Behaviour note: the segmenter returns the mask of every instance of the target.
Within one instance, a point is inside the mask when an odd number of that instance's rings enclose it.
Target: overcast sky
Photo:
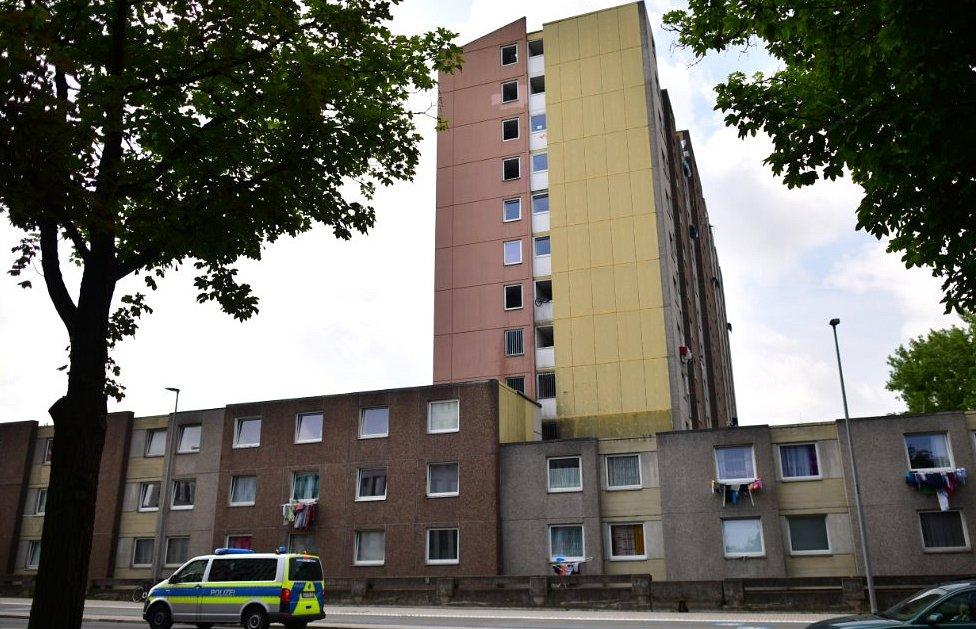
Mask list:
[[[933,327],[945,327],[957,320],[941,315],[939,282],[923,270],[909,271],[875,239],[853,229],[860,190],[849,182],[820,183],[802,191],[786,189],[761,162],[770,150],[767,139],[739,140],[714,111],[714,86],[733,69],[772,69],[776,63],[758,51],[729,53],[697,63],[662,30],[660,16],[670,5],[664,0],[647,2],[657,46],[662,87],[669,91],[679,127],[690,129],[724,275],[739,418],[741,424],[784,423],[833,419],[843,414],[828,319],[838,316],[852,414],[860,416],[901,411],[905,406],[886,390],[887,357],[897,345]],[[260,297],[260,315],[242,324],[219,312],[213,304],[196,304],[191,271],[171,275],[150,299],[155,311],[116,352],[128,397],[109,408],[144,415],[170,412],[173,401],[165,386],[182,388],[180,408],[209,408],[239,402],[426,384],[432,379],[434,197],[436,160],[433,122],[420,118],[424,139],[417,179],[378,192],[376,227],[369,235],[338,243],[325,228],[269,247],[262,262],[240,264],[241,276]],[[63,393],[66,335],[35,272],[33,290],[21,290],[7,274],[0,277],[0,421],[33,420],[48,422],[47,408]],[[460,44],[524,16],[531,31],[548,21],[620,4],[609,0],[403,0],[394,29],[413,33],[441,25],[458,33]],[[5,270],[13,258],[8,251],[20,237],[3,218],[0,223],[0,253]],[[434,93],[417,99],[422,106],[435,102]]]

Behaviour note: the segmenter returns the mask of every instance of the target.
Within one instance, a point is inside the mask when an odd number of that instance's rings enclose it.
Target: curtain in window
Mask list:
[[[322,439],[323,414],[305,414],[299,416],[296,441],[317,441]]]
[[[357,561],[383,561],[385,557],[385,534],[381,531],[361,531],[357,533],[358,542],[357,557]]]
[[[249,536],[230,536],[228,539],[228,547],[231,548],[247,549],[251,549],[251,542],[252,538]]]
[[[755,555],[763,552],[762,529],[760,519],[736,519],[723,521],[723,535],[726,555],[743,555],[750,554]]]
[[[144,509],[151,509],[158,508],[159,498],[159,483],[147,483],[142,486],[142,494],[140,500],[140,506]]]
[[[237,438],[235,445],[255,445],[260,443],[261,419],[248,419],[246,420],[239,420]]]
[[[608,485],[611,487],[640,486],[639,458],[637,455],[630,455],[628,456],[615,456],[607,458]]]
[[[457,463],[445,463],[443,464],[431,464],[429,467],[429,492],[432,494],[458,492],[458,467]]]
[[[947,435],[940,433],[935,434],[923,434],[909,435],[905,437],[912,469],[949,468],[951,464],[948,448]]]
[[[582,526],[554,526],[550,528],[552,557],[579,558],[583,557],[583,537]]]
[[[645,554],[643,530],[643,526],[639,524],[626,524],[622,525],[613,525],[610,527],[611,535],[611,554],[616,557],[637,556],[642,556]]]
[[[429,530],[429,560],[453,560],[458,559],[458,553],[457,540],[458,532],[454,529],[445,529],[441,530]]]
[[[175,506],[192,506],[194,503],[195,487],[195,481],[191,480],[176,480],[173,485],[173,500],[172,504]]]
[[[152,565],[154,548],[154,539],[139,539],[134,541],[135,545],[132,561],[133,565]]]
[[[387,473],[385,469],[380,470],[362,470],[360,477],[360,485],[359,496],[366,497],[385,496],[386,492]]]
[[[789,527],[791,547],[793,551],[829,551],[829,544],[825,516],[795,516],[787,518]]]
[[[454,430],[458,428],[458,401],[446,401],[444,402],[431,402],[429,409],[429,430],[434,431],[441,431]]]
[[[167,543],[165,563],[171,565],[181,564],[186,561],[188,556],[189,538],[170,538]]]
[[[252,476],[238,476],[233,478],[231,503],[254,503],[256,496],[256,478]]]
[[[818,476],[819,470],[815,444],[803,444],[801,445],[788,445],[780,446],[780,452],[783,476],[785,478]]]
[[[377,408],[368,408],[363,410],[362,415],[362,429],[361,433],[363,436],[382,435],[388,434],[389,416],[389,407],[379,407]]]
[[[295,553],[306,552],[317,554],[318,550],[317,544],[314,535],[291,535],[289,538],[289,552]]]
[[[577,488],[581,486],[580,465],[580,460],[576,458],[569,458],[567,459],[553,459],[549,460],[549,480],[550,488],[555,489]]]
[[[717,456],[719,479],[755,479],[752,456],[752,449],[750,446],[740,447],[720,448],[716,450]]]
[[[294,491],[293,499],[298,500],[313,500],[318,498],[318,494],[319,478],[318,474],[310,473],[295,474]]]
[[[945,512],[929,512],[920,514],[924,545],[927,548],[949,548],[966,547],[966,542],[962,525],[961,516],[958,511],[947,511]]]

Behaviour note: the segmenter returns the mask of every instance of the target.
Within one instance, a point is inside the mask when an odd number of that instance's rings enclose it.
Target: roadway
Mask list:
[[[823,614],[698,612],[686,613],[656,612],[556,610],[499,608],[443,607],[328,606],[326,619],[312,623],[311,627],[346,629],[603,629],[610,627],[625,629],[662,629],[666,627],[689,629],[740,628],[745,629],[801,629],[808,624],[829,617]],[[83,629],[122,629],[146,626],[141,618],[141,605],[126,602],[106,601],[87,601]],[[30,604],[29,599],[0,599],[0,629],[22,629],[26,627]],[[174,625],[181,628],[194,625]]]

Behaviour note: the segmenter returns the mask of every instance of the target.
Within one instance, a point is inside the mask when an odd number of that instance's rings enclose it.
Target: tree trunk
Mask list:
[[[39,566],[28,629],[78,629],[81,625],[87,588],[100,463],[106,430],[107,399],[105,394],[108,315],[115,283],[103,268],[86,268],[82,282],[76,316],[69,330],[71,349],[67,393],[49,409],[55,428],[51,468]]]

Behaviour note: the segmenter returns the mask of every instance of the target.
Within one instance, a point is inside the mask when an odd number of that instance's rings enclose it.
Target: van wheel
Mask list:
[[[252,606],[245,609],[242,615],[242,626],[246,629],[268,629],[269,623],[267,616],[263,608],[256,606]]]
[[[151,629],[169,629],[172,625],[172,618],[169,610],[164,604],[155,604],[148,611],[147,617],[148,623]]]

